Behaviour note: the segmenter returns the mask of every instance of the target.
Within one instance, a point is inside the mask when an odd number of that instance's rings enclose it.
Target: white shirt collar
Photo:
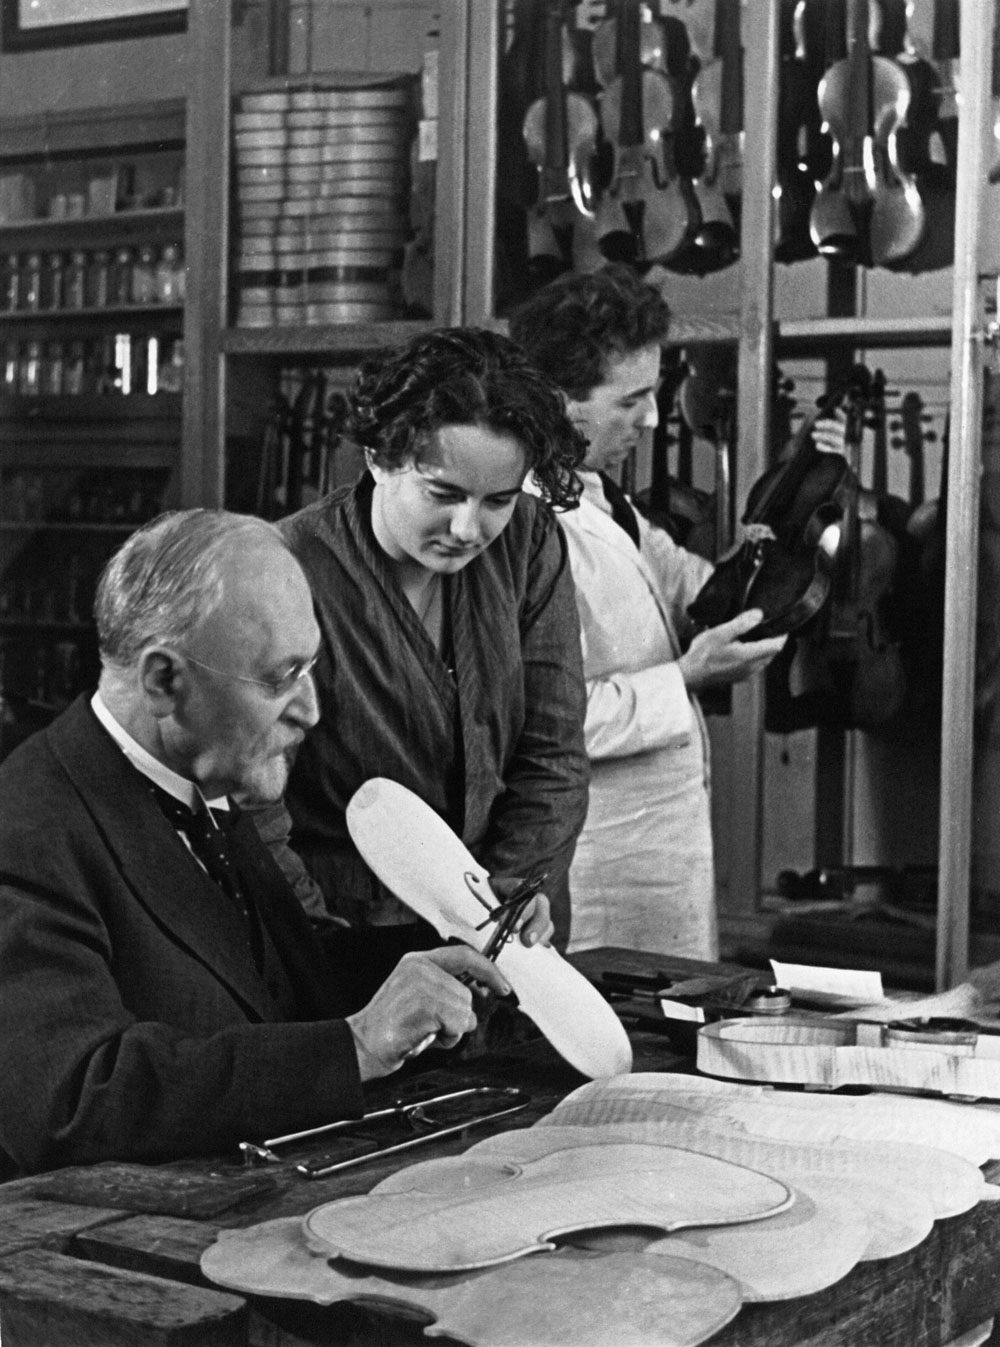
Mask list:
[[[577,473],[583,485],[582,498],[611,517],[612,513],[611,506],[607,499],[601,479],[597,472],[587,470],[577,469]]]
[[[154,757],[135,740],[118,722],[104,703],[98,690],[92,697],[91,706],[97,718],[136,769],[187,807],[195,811],[206,808],[229,810],[229,802],[225,796],[207,802],[196,784],[178,774]]]

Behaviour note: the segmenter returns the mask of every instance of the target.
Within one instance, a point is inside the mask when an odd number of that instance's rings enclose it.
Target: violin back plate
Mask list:
[[[287,1217],[238,1230],[224,1230],[201,1257],[201,1272],[215,1283],[247,1294],[298,1299],[324,1305],[351,1300],[412,1321],[415,1312],[434,1319],[424,1330],[428,1337],[448,1336],[472,1347],[523,1347],[528,1342],[554,1347],[605,1347],[614,1341],[634,1347],[698,1347],[737,1315],[742,1303],[738,1284],[717,1268],[670,1255],[633,1253],[594,1254],[570,1249],[477,1272],[456,1275],[418,1277],[343,1267],[307,1246],[300,1217]]]
[[[790,1181],[794,1165],[781,1166],[780,1146],[757,1145],[757,1158],[767,1163],[766,1171],[795,1192],[793,1206],[760,1222],[744,1222],[680,1231],[659,1237],[648,1230],[599,1230],[571,1237],[572,1245],[602,1252],[631,1250],[680,1256],[718,1268],[739,1281],[744,1301],[767,1301],[814,1293],[837,1281],[865,1256],[874,1237],[862,1185],[813,1175],[801,1164]],[[466,1152],[463,1158],[470,1167],[487,1159],[519,1163],[540,1158],[551,1151],[641,1141],[647,1144],[673,1145],[655,1124],[636,1124],[617,1127],[536,1127],[498,1134]],[[425,1162],[413,1171],[401,1171],[379,1186],[378,1191],[400,1191],[414,1186],[425,1192],[435,1184],[455,1184],[462,1170],[460,1162],[455,1159]],[[933,1221],[927,1202],[918,1207],[906,1191],[903,1198],[916,1211],[900,1238],[887,1245],[879,1240],[876,1256],[886,1256],[884,1248],[900,1253],[925,1237]],[[722,1155],[727,1141],[710,1136],[707,1148],[699,1144],[697,1129],[688,1129],[694,1144],[678,1143],[680,1148],[742,1163],[736,1155]],[[743,1153],[749,1153],[754,1145],[742,1142]]]
[[[480,951],[486,943],[494,925],[483,925],[488,909],[496,904],[488,883],[488,874],[439,815],[415,794],[395,781],[374,777],[362,785],[349,802],[346,813],[348,829],[363,859],[401,901],[430,923],[443,939],[458,938]],[[526,947],[515,937],[506,944],[495,961],[518,997],[519,1009],[530,1017],[560,1055],[585,1076],[596,1078],[628,1072],[632,1063],[631,1045],[620,1021],[600,993],[550,946]]]
[[[625,1225],[648,1227],[663,1234],[685,1226],[709,1226],[759,1220],[789,1207],[793,1198],[785,1184],[757,1172],[693,1152],[630,1143],[552,1151],[524,1164],[486,1159],[476,1164],[458,1156],[454,1183],[448,1179],[449,1165],[436,1162],[423,1192],[419,1189],[421,1165],[410,1171],[411,1188],[400,1192],[376,1189],[370,1194],[326,1203],[307,1214],[304,1223],[307,1242],[315,1249],[363,1263],[415,1272],[447,1272],[486,1267],[552,1249],[554,1239],[578,1232]]]

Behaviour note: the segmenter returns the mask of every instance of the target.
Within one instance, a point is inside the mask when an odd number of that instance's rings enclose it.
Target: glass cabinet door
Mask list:
[[[842,689],[814,682],[818,710],[804,711],[814,669],[776,667],[769,679],[734,688],[730,704],[710,715],[721,911],[731,953],[761,956],[778,941],[843,964],[894,962],[913,986],[957,978],[966,956],[971,884],[974,962],[988,959],[994,861],[989,733],[996,561],[992,556],[992,386],[975,367],[982,346],[978,276],[998,268],[979,248],[996,230],[992,112],[992,6],[954,7],[955,33],[945,33],[934,5],[719,0],[527,4],[512,0],[468,0],[463,222],[455,283],[464,321],[503,324],[512,306],[552,275],[625,259],[661,288],[676,315],[665,366],[672,372],[657,441],[644,448],[625,485],[650,492],[656,476],[711,496],[719,480],[718,428],[686,424],[679,395],[687,376],[707,368],[736,400],[732,470],[735,514],[821,392],[860,366],[866,374],[863,422],[851,465],[862,490],[899,511],[889,630],[875,641],[867,709],[847,708]],[[846,203],[843,80],[861,48],[903,90],[913,114],[890,146],[899,175],[887,203]],[[879,642],[906,650],[906,681],[887,689],[877,681],[886,665]],[[635,74],[623,74],[623,54],[640,72],[642,121],[635,122]],[[876,174],[890,172],[873,135]],[[889,693],[911,710],[885,714]],[[983,470],[982,546],[977,482]]]

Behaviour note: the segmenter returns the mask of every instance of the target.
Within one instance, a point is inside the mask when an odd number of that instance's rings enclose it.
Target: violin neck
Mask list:
[[[621,83],[621,112],[618,143],[622,146],[642,146],[644,139],[642,97],[641,33],[640,0],[618,0],[617,52],[618,72]]]
[[[546,85],[545,120],[545,165],[549,174],[564,180],[568,163],[566,115],[562,69],[563,18],[561,0],[550,0],[546,15],[545,77]]]
[[[876,496],[885,496],[888,491],[888,443],[884,370],[876,370],[872,383],[871,406],[874,422],[874,453],[872,477],[872,489]]]
[[[812,429],[819,418],[829,407],[832,399],[827,397],[805,418],[793,437],[791,453],[779,472],[775,473],[773,480],[765,486],[752,512],[747,512],[743,517],[743,524],[766,522],[769,512],[783,510],[790,504],[802,483],[812,460],[818,452],[812,442]]]
[[[869,38],[869,0],[848,0],[847,15],[847,47],[849,99],[848,120],[850,138],[854,151],[859,154],[866,138],[872,134],[872,118],[871,85],[872,81],[871,52]]]
[[[934,0],[932,51],[933,59],[938,62],[957,60],[959,54],[959,0]]]

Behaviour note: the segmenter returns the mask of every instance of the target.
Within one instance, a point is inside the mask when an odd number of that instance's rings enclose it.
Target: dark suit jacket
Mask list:
[[[0,766],[0,1146],[22,1172],[109,1158],[143,1160],[222,1150],[245,1138],[260,1138],[359,1114],[364,1107],[351,1033],[341,1017],[363,1005],[402,951],[378,946],[378,934],[344,932],[325,942],[316,934],[248,818],[240,821],[241,863],[253,880],[260,914],[296,992],[295,1018],[283,1020],[255,965],[236,910],[228,908],[157,807],[143,781],[81,698],[49,727],[26,742]]]

